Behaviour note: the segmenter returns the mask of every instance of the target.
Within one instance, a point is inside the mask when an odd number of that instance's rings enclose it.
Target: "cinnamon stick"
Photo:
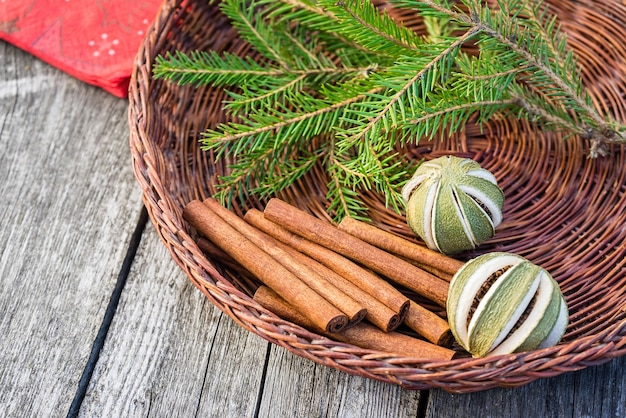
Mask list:
[[[450,283],[453,277],[453,274],[447,273],[437,269],[427,264],[423,264],[418,262],[414,260],[408,259],[399,255],[397,256],[421,269],[426,271],[443,280]]]
[[[365,305],[368,311],[366,319],[383,330],[388,331],[398,326],[408,311],[409,305],[409,299],[386,281],[341,255],[292,233],[281,226],[267,219],[261,211],[252,208],[245,214],[244,218],[247,222],[296,250],[309,256],[336,273],[343,280],[336,278],[330,280],[338,286],[342,288]],[[351,282],[354,286],[350,287],[345,281]]]
[[[334,226],[276,198],[272,198],[268,203],[264,211],[265,217],[283,226],[292,232],[339,253],[387,277],[391,280],[425,297],[441,306],[446,306],[448,288],[449,284],[445,281],[411,264],[348,233],[340,230]]]
[[[248,271],[245,269],[234,260],[233,260],[231,256],[216,245],[208,239],[203,237],[199,237],[196,242],[198,246],[205,254],[213,259],[218,260],[222,264],[227,266],[227,267],[237,271],[239,273],[243,273]]]
[[[332,339],[354,345],[363,348],[409,357],[442,360],[451,360],[456,353],[452,350],[393,331],[388,333],[384,332],[373,326],[366,323],[360,323],[352,327],[347,328],[340,332],[332,333],[317,329],[308,319],[291,306],[287,302],[266,286],[261,286],[254,295],[254,300],[265,308],[284,319],[309,329],[323,334]]]
[[[452,336],[448,322],[429,310],[412,301],[411,301],[409,310],[403,322],[415,332],[429,341],[440,346],[446,346],[451,342]]]
[[[416,263],[421,268],[441,277],[445,279],[452,276],[463,266],[463,262],[400,237],[375,226],[355,219],[350,217],[346,217],[339,223],[338,228],[358,238],[390,253],[398,255]]]
[[[302,258],[301,261],[317,271],[323,276],[345,293],[352,296],[354,300],[361,304],[365,307],[364,311],[365,319],[382,330],[386,332],[392,331],[403,323],[403,318],[381,302],[346,279],[336,273],[321,263],[301,253]],[[229,268],[244,276],[251,274],[226,253],[206,238],[200,237],[197,241],[198,246],[209,256],[217,260]],[[254,294],[259,285],[252,285],[246,282],[246,289],[255,289],[249,294]],[[348,325],[348,327],[357,323],[363,318],[353,318]],[[252,208],[252,211],[256,211],[262,217],[262,212]],[[284,247],[289,248],[285,243]],[[408,306],[406,311],[408,314]]]
[[[336,332],[348,325],[348,317],[314,291],[286,268],[254,244],[200,201],[194,200],[186,205],[183,212],[183,217],[199,232],[227,253],[260,281],[271,288],[292,306],[302,312],[317,329],[322,329],[328,332]]]
[[[214,199],[208,198],[203,202],[206,206],[254,244],[271,256],[312,289],[338,309],[347,315],[351,325],[360,321],[366,316],[366,309],[349,295],[338,288],[313,268],[304,255],[285,247],[282,243],[249,224],[232,212],[227,209]]]
[[[231,276],[231,280],[235,286],[239,288],[248,294],[253,295],[256,290],[259,286],[259,284],[247,270],[238,263],[229,255],[214,244],[209,240],[203,237],[198,237],[197,244],[203,253],[213,260],[218,262],[236,274]]]

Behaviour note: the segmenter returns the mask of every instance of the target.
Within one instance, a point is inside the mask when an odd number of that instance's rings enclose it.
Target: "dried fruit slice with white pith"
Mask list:
[[[476,357],[525,351],[556,345],[563,335],[567,326],[569,317],[567,307],[558,285],[546,270],[519,256],[509,253],[495,252],[480,256],[466,263],[454,276],[451,282],[448,296],[447,309],[448,319],[452,333],[462,347]]]
[[[406,204],[406,214],[407,222],[414,232],[431,248],[447,254],[452,254],[474,248],[495,234],[495,229],[502,220],[502,209],[504,196],[494,176],[488,170],[482,169],[478,163],[470,159],[451,156],[435,158],[420,165],[409,182],[403,187],[402,194]]]

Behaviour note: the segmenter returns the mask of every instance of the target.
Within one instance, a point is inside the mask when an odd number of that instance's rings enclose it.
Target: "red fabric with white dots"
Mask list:
[[[155,17],[161,4],[161,0],[0,0],[0,38],[36,56],[46,62],[85,82],[98,86],[118,97],[126,97],[128,93],[128,85],[134,58],[148,28]]]

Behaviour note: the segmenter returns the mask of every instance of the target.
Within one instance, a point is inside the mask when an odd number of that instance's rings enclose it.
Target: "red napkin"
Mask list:
[[[127,97],[129,80],[135,56],[140,45],[161,4],[161,0],[0,0],[0,38],[30,53],[44,61],[81,80],[100,87],[118,97]]]

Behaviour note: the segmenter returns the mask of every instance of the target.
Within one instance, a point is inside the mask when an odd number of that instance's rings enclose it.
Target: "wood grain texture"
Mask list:
[[[126,250],[127,242],[137,220],[141,203],[129,163],[127,147],[126,102],[69,77],[5,43],[0,45],[0,156],[0,315],[0,416],[51,416],[64,414],[72,400]]]
[[[150,224],[144,235],[113,322],[80,412],[80,416],[93,417],[234,416],[251,416],[255,407],[254,399],[260,385],[267,344],[264,340],[245,331],[211,304],[191,283],[173,261]]]
[[[541,417],[549,418],[572,417],[590,418],[601,417],[626,417],[626,376],[624,372],[626,365],[626,358],[622,357],[601,365],[547,379],[538,380],[527,385],[514,389],[498,388],[482,392],[460,395],[446,393],[438,390],[431,391],[426,417],[433,418],[453,418],[474,417],[489,418],[512,417]]]
[[[268,371],[259,412],[259,417],[278,418],[303,417],[416,417],[421,392],[404,390],[397,386],[347,374],[334,369],[319,365],[309,360],[295,356],[282,347],[272,346],[268,366]]]

